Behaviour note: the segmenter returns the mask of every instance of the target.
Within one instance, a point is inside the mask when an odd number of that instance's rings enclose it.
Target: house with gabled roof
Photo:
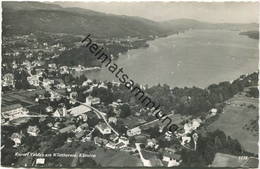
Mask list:
[[[101,122],[97,124],[96,127],[99,131],[100,133],[104,135],[109,134],[111,134],[112,130],[111,132],[111,129],[107,126],[108,125],[103,122]]]

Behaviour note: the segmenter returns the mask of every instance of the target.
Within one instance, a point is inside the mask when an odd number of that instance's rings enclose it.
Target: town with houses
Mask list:
[[[89,70],[98,69],[98,67],[93,67],[87,68],[80,65],[73,67],[51,63],[52,59],[58,56],[60,52],[68,49],[59,43],[51,46],[50,47],[47,42],[39,43],[32,38],[32,50],[42,48],[41,52],[38,53],[36,59],[29,48],[21,47],[21,51],[16,51],[5,53],[5,55],[16,57],[22,53],[26,56],[24,60],[21,64],[14,61],[8,64],[3,63],[2,70],[3,74],[2,81],[2,100],[1,123],[2,127],[13,129],[3,131],[3,144],[1,148],[5,148],[5,144],[9,139],[13,143],[12,148],[21,153],[29,148],[28,142],[24,142],[25,137],[33,138],[31,140],[42,140],[39,138],[49,137],[62,136],[67,138],[60,144],[70,144],[73,142],[78,142],[83,144],[87,142],[103,149],[126,152],[141,159],[143,166],[165,166],[169,167],[181,165],[182,160],[181,155],[177,153],[183,148],[195,151],[198,138],[196,130],[204,122],[199,118],[194,119],[176,114],[172,111],[170,115],[176,124],[182,126],[182,130],[176,131],[175,133],[165,132],[164,126],[159,124],[159,120],[155,118],[150,109],[124,102],[120,99],[114,100],[109,104],[103,102],[101,97],[93,96],[93,93],[103,92],[106,93],[106,90],[120,90],[120,83],[115,81],[111,82],[100,82],[83,77],[75,78],[71,76],[72,72],[77,72]],[[31,157],[12,165],[35,166],[39,166],[48,164],[48,159]],[[29,143],[30,144],[36,144],[40,147],[34,150],[43,152],[47,147],[41,147],[39,142]],[[207,118],[215,116],[218,110],[213,107]],[[164,142],[169,142],[175,139],[176,143],[166,147]],[[142,150],[152,157],[151,160],[145,159]],[[47,55],[52,52],[51,57],[42,58],[41,55]],[[29,36],[16,37],[25,41]],[[159,130],[157,131],[146,131],[152,128]],[[43,54],[42,50],[46,50],[48,54]],[[12,39],[10,43],[17,39]],[[143,114],[148,113],[148,117]]]
[[[48,53],[38,53],[36,58],[29,49],[21,47],[21,50],[5,53],[5,55],[12,56],[20,55],[22,50],[26,58],[20,63],[14,61],[10,63],[3,63],[2,70],[2,108],[1,115],[2,137],[2,145],[1,149],[10,149],[8,156],[13,159],[12,166],[70,166],[74,167],[81,163],[81,159],[77,156],[73,157],[70,164],[57,163],[50,157],[46,157],[28,156],[22,160],[15,156],[16,153],[22,154],[32,150],[35,153],[43,153],[57,151],[64,152],[61,150],[74,143],[77,143],[76,153],[94,153],[96,148],[105,151],[124,152],[123,156],[131,156],[138,161],[140,166],[165,166],[169,167],[178,166],[182,163],[182,156],[178,153],[183,149],[190,151],[196,151],[197,143],[199,136],[196,131],[204,123],[209,119],[217,115],[219,110],[213,107],[203,119],[199,117],[194,118],[177,114],[173,110],[167,114],[180,129],[173,133],[164,128],[165,126],[154,117],[153,110],[128,102],[124,102],[119,97],[116,99],[109,97],[109,92],[118,92],[122,88],[119,82],[105,82],[89,79],[84,76],[76,77],[72,75],[78,72],[89,70],[98,69],[98,67],[86,67],[79,65],[75,67],[60,65],[51,62],[53,58],[57,57],[60,52],[68,49],[59,43],[51,46],[46,42],[40,43],[33,40],[32,50],[35,48],[42,48],[41,52],[46,49]],[[40,56],[50,54],[51,51],[52,56],[43,58]],[[25,40],[27,36],[18,37],[16,38]],[[145,89],[145,85],[140,87]]]

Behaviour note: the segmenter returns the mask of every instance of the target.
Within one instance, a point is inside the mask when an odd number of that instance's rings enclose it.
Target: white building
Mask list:
[[[191,141],[191,137],[185,136],[183,136],[182,139],[181,145],[185,145],[185,144],[190,142]]]
[[[141,130],[140,127],[135,127],[135,128],[127,130],[127,135],[130,136],[140,135],[141,134]]]
[[[46,110],[45,108],[46,112],[51,113],[49,112],[53,112],[53,107],[49,106],[47,108],[46,106]]]
[[[27,81],[28,81],[30,85],[35,86],[39,86],[40,82],[39,78],[41,77],[38,75],[31,75],[33,76],[29,76],[27,77]]]
[[[2,82],[2,86],[6,87],[11,86],[9,87],[14,87],[15,86],[14,79],[14,75],[10,73],[8,73],[4,75],[3,78]]]
[[[59,89],[65,89],[66,87],[66,85],[64,83],[60,83],[55,86]]]
[[[152,148],[156,146],[157,144],[157,143],[156,139],[152,138],[153,139],[147,139],[147,147],[151,147]]]
[[[129,139],[125,137],[120,137],[118,141],[118,143],[122,143],[126,145],[130,144],[129,143]]]
[[[116,149],[117,147],[115,143],[110,142],[105,145],[107,148],[113,149]]]
[[[117,118],[115,117],[109,117],[108,119],[108,123],[112,123],[117,124]]]
[[[87,113],[91,111],[91,108],[88,107],[83,105],[79,105],[79,106],[74,107],[68,110],[69,114],[70,114],[75,117],[78,116],[82,115],[83,114]]]
[[[10,120],[16,119],[20,117],[26,116],[28,114],[28,110],[25,108],[20,104],[16,104],[8,106],[2,108],[2,117],[4,118],[8,118]]]
[[[60,73],[63,74],[69,74],[69,70],[68,66],[62,66],[58,69],[60,69]]]
[[[48,87],[53,84],[54,84],[54,80],[47,79],[43,79],[43,82],[42,83],[44,87]]]
[[[181,165],[180,164],[180,162],[176,161],[178,160],[173,159],[169,161],[168,162],[167,168],[168,167],[172,167]]]
[[[87,86],[93,83],[92,80],[89,79],[87,80],[82,83],[82,86]]]
[[[96,105],[101,103],[101,99],[96,97],[94,97],[93,99],[92,97],[91,103],[92,105]]]
[[[99,88],[103,88],[107,89],[108,88],[103,81],[98,87]]]
[[[29,126],[27,129],[27,133],[31,136],[37,136],[40,131],[38,127],[36,126]]]
[[[86,98],[86,102],[85,103],[90,106],[92,105],[96,105],[101,103],[101,102],[100,98],[89,96],[87,97]]]
[[[22,138],[21,134],[17,133],[13,133],[10,138],[12,140],[16,143],[15,144],[13,147],[16,147],[20,145],[21,144],[21,140]]]
[[[49,66],[48,67],[52,69],[56,69],[57,67],[55,63],[51,63],[47,65]]]
[[[100,124],[96,125],[96,127],[100,132],[101,133],[104,135],[109,134],[111,134],[112,131],[111,130],[105,123],[98,123]]]
[[[67,116],[67,111],[65,107],[60,108],[56,109],[57,110],[53,113],[53,117],[58,117],[58,118]]]
[[[113,85],[119,87],[121,83],[119,82],[117,82],[113,80],[112,83]]]
[[[163,154],[163,159],[161,160],[165,162],[167,167],[170,167],[179,166],[182,160],[181,161],[181,156],[178,154],[173,153],[168,151],[165,151]]]
[[[202,121],[201,119],[193,119],[191,122],[184,124],[184,128],[185,132],[184,134],[187,134],[192,132],[192,131],[197,129],[200,125]]]
[[[216,108],[213,108],[210,110],[210,114],[206,117],[209,118],[210,118],[217,115],[218,110]]]

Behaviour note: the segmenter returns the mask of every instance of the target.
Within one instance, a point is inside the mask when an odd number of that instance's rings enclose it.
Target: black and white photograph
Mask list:
[[[192,1],[82,1],[1,1],[1,116],[1,168],[119,168],[186,168],[259,168],[259,92],[258,88],[259,64],[259,1],[210,1],[206,2]]]

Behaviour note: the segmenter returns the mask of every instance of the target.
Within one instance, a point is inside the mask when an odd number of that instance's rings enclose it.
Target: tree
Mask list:
[[[161,134],[160,132],[159,134],[159,126],[154,126],[156,127],[149,128],[145,131],[149,133],[149,135],[150,135],[155,138],[159,137]]]
[[[104,88],[99,88],[95,87],[94,89],[93,87],[92,96],[97,97],[99,97],[103,103],[104,102],[106,105],[112,103],[114,99],[112,98],[114,98],[114,94],[109,90]]]
[[[130,107],[128,104],[123,104],[120,108],[121,110],[120,117],[125,118],[129,116],[130,114],[131,116],[131,112]]]
[[[185,166],[206,166],[210,164],[211,164],[214,159],[216,153],[219,152],[229,154],[233,154],[238,156],[248,154],[248,153],[243,152],[240,144],[237,140],[233,140],[230,136],[226,137],[225,133],[223,131],[217,130],[216,131],[208,133],[207,132],[205,136],[200,136],[197,143],[197,150],[194,152],[187,152],[187,150],[182,150],[183,164]]]
[[[9,138],[7,138],[4,142],[4,146],[10,148],[14,145],[15,145],[15,142]],[[2,143],[3,145],[3,141],[1,141]]]
[[[247,96],[257,98],[259,97],[259,92],[257,88],[258,87],[252,87],[252,89],[251,87],[247,93]]]
[[[7,147],[9,148],[5,147],[1,150],[1,158],[2,156],[1,161],[1,165],[10,167],[12,164],[12,163],[16,163],[17,159],[15,156],[15,150],[13,148]]]
[[[37,143],[36,138],[36,137],[31,136],[27,136],[22,138],[22,143],[28,147],[30,151],[35,151],[39,145],[39,143]]]

